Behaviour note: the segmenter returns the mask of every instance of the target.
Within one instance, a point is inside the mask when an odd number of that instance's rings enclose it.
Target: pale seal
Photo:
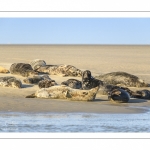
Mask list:
[[[94,88],[90,90],[85,90],[73,89],[67,86],[63,85],[59,86],[61,85],[55,85],[57,86],[52,86],[48,88],[43,88],[36,91],[35,93],[28,96],[25,98],[36,98],[34,97],[41,98],[58,99],[63,99],[79,101],[94,101],[95,98],[98,90],[100,88],[98,87]]]
[[[52,86],[53,86],[58,84],[54,81],[56,80],[47,79],[43,80],[42,80],[38,83],[38,87],[41,88],[48,88]]]
[[[66,81],[64,81],[60,84],[62,85],[66,85],[72,88],[77,89],[81,89],[82,87],[82,82],[76,79],[69,79]]]
[[[137,76],[129,74],[130,73],[122,72],[110,72],[112,73],[108,73],[103,75],[96,76],[95,78],[105,82],[108,84],[119,85],[117,86],[133,87],[147,87],[150,85],[146,83],[145,84],[144,80],[138,78]]]
[[[0,67],[0,73],[10,73],[8,72],[10,71],[5,68],[1,66]]]
[[[24,83],[33,84],[37,84],[42,80],[46,80],[44,79],[50,80],[49,76],[47,75],[36,75],[38,76],[28,77],[22,81],[26,82]]]
[[[46,66],[46,62],[44,60],[38,59],[36,59],[32,61],[29,63],[32,67],[34,71],[35,70],[36,70],[42,66]]]
[[[0,86],[5,87],[10,87],[17,88],[21,88],[22,86],[22,84],[20,80],[15,78],[16,77],[10,76],[6,77],[0,77]]]
[[[20,75],[24,77],[32,76],[37,75],[39,74],[33,70],[30,64],[20,63],[15,63],[11,65],[10,68],[10,73],[13,74]]]
[[[43,73],[47,73],[51,75],[55,75],[66,76],[70,76],[81,77],[82,75],[82,71],[79,69],[71,65],[67,65],[63,64],[64,65],[50,65],[42,66],[35,71],[37,71]]]

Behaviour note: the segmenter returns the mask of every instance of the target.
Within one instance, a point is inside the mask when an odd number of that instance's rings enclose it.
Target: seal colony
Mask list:
[[[93,101],[95,98],[97,93],[107,95],[109,100],[122,103],[124,102],[127,103],[131,97],[134,98],[150,99],[150,91],[145,89],[145,90],[132,91],[128,87],[146,87],[150,86],[136,76],[123,72],[114,72],[98,76],[94,78],[91,74],[91,71],[87,70],[83,71],[71,65],[47,65],[45,61],[41,59],[35,59],[28,64],[24,63],[13,63],[10,67],[10,73],[26,77],[23,81],[29,84],[37,84],[39,88],[36,92],[26,97],[27,98],[33,98],[37,97],[41,98],[45,98],[64,99],[82,101]],[[22,84],[20,80],[12,76],[8,77],[0,77],[0,86],[7,87],[21,88]],[[82,81],[77,80],[72,78],[62,82],[60,86],[53,80],[48,75],[55,75],[81,77]],[[0,70],[5,70],[4,67]]]

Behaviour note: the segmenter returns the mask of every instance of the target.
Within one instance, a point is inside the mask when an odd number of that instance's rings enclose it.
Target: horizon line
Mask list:
[[[14,45],[44,45],[55,46],[53,45],[58,46],[62,46],[60,45],[66,46],[64,45],[68,46],[66,45],[70,46],[68,45],[72,46],[73,45],[75,46],[78,45],[76,46],[81,45],[87,45],[91,46],[89,45],[93,46],[91,45],[104,46],[150,46],[150,44],[34,44],[35,43],[31,44],[26,44],[20,43],[22,44],[0,44],[0,46],[4,45],[5,47],[5,45],[9,46]]]

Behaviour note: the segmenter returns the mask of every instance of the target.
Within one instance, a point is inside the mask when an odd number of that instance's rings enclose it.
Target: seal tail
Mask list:
[[[36,97],[35,93],[32,94],[25,97],[26,98],[36,98]]]

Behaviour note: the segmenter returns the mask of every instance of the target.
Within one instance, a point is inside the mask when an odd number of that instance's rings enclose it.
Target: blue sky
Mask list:
[[[0,44],[150,44],[150,18],[0,18]]]

